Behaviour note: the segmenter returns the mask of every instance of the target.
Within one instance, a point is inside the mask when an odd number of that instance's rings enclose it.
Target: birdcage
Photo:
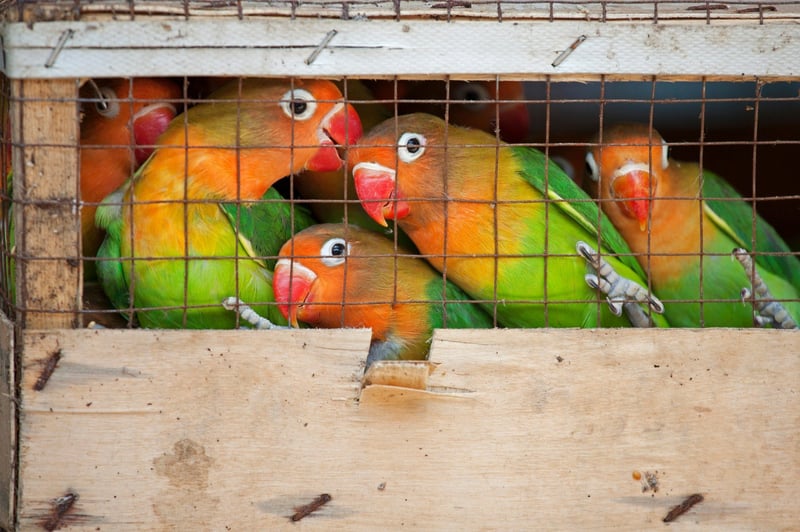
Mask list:
[[[789,176],[800,139],[800,48],[796,33],[800,2],[529,2],[525,1],[363,2],[52,1],[6,3],[3,8],[2,253],[2,375],[0,451],[4,457],[0,524],[9,529],[275,529],[299,525],[324,529],[425,528],[537,529],[635,527],[676,520],[723,528],[785,528],[794,523],[792,481],[796,476],[798,336],[767,304],[799,304],[792,292],[765,295],[746,258],[797,259],[800,186]],[[427,340],[428,360],[366,362],[376,334],[349,318],[348,305],[368,290],[344,285],[327,328],[251,330],[265,325],[240,304],[272,316],[281,301],[193,302],[187,295],[192,264],[232,258],[189,254],[188,235],[175,257],[183,274],[164,281],[164,290],[184,294],[181,302],[137,304],[130,283],[122,305],[91,277],[91,270],[155,259],[144,252],[116,261],[88,251],[81,215],[103,203],[110,213],[150,203],[178,204],[185,232],[191,205],[219,205],[220,197],[191,198],[186,184],[175,198],[147,200],[141,191],[91,200],[82,186],[89,154],[117,150],[125,179],[154,162],[140,157],[138,148],[177,153],[186,168],[192,156],[187,146],[233,153],[235,193],[227,213],[238,234],[259,225],[244,215],[249,204],[286,206],[290,247],[258,257],[265,264],[310,258],[357,266],[332,256],[355,245],[356,225],[383,222],[377,233],[388,245],[365,256],[390,272],[389,294],[357,303],[383,309],[418,303],[442,307],[441,323]],[[656,201],[692,204],[702,240],[711,238],[704,203],[739,205],[734,215],[747,227],[741,273],[750,282],[719,299],[698,268],[699,289],[665,297],[649,275],[639,279],[644,300],[634,303],[593,290],[588,302],[549,289],[525,302],[537,308],[535,321],[518,323],[499,287],[514,239],[506,234],[487,252],[424,248],[398,212],[429,203],[443,209],[442,223],[424,226],[423,237],[459,222],[460,202],[499,212],[515,204],[544,211],[544,244],[534,255],[547,277],[562,275],[559,259],[581,265],[574,286],[600,285],[600,270],[627,257],[651,273],[659,257],[707,256],[740,267],[729,251],[665,252],[656,242],[653,181],[644,186],[644,250],[604,247],[603,231],[615,231],[602,212],[622,206],[623,189],[603,196],[603,157],[621,146],[646,152],[635,172],[653,174],[672,159],[696,164],[695,178],[722,175],[742,198],[701,187],[694,198],[674,193]],[[353,139],[355,122],[347,121],[338,148],[346,171],[335,174],[333,196],[316,196],[300,170],[275,182],[276,196],[249,198],[242,190],[248,149],[283,149],[293,165],[312,141],[298,139],[305,108],[293,105],[306,79],[336,81],[338,96],[319,99],[319,106],[346,103],[358,110],[365,136]],[[468,187],[448,179],[459,172],[446,164],[441,198],[401,189],[422,146],[428,154],[481,153],[471,164],[489,164],[490,198],[460,197]],[[247,145],[244,119],[250,78],[281,80],[291,95],[263,99],[292,118],[290,142]],[[509,149],[536,157],[540,198],[503,197],[498,182]],[[178,135],[135,145],[133,109],[159,101],[173,106]],[[222,142],[214,126],[199,147],[188,142],[195,109],[211,101],[232,103],[233,136]],[[488,291],[452,301],[448,282],[458,285],[458,252],[488,264]],[[121,140],[100,134],[85,140],[89,112],[114,104],[132,114]],[[340,222],[342,234],[311,254],[301,244],[301,217]],[[431,301],[404,291],[416,281],[399,273],[404,260],[423,265],[442,298]],[[358,168],[369,179],[379,165],[395,177],[370,204],[350,187]],[[734,302],[768,327],[717,326],[713,304]],[[591,227],[582,255],[571,235],[568,248],[554,246],[569,231],[555,220],[567,209]],[[693,304],[698,316],[689,326],[668,327],[653,296],[669,307]],[[500,230],[498,214],[466,223],[468,245]],[[157,97],[136,95],[141,79],[169,80],[173,88]],[[451,303],[484,310],[482,328],[459,322]],[[198,309],[225,313],[232,325],[221,331],[193,318]],[[786,246],[763,249],[758,217],[771,224]],[[410,112],[433,114],[442,138],[418,129]],[[646,133],[634,141],[614,138],[617,123],[637,123]],[[561,305],[579,304],[589,309],[582,322],[560,320]],[[282,313],[313,325],[301,302],[285,300]],[[675,220],[663,230],[667,243],[684,241]],[[178,318],[166,326],[146,314],[175,311]],[[137,248],[135,222],[120,244]],[[650,327],[626,328],[629,312]],[[234,264],[250,250],[234,246]],[[622,307],[622,318],[610,315],[610,302]],[[383,151],[379,162],[362,145]],[[105,93],[113,78],[121,93]],[[388,137],[374,134],[381,119]]]

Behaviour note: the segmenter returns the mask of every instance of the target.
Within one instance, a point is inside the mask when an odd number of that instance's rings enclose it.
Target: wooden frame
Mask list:
[[[368,331],[90,331],[76,329],[81,297],[81,267],[67,260],[79,250],[77,223],[58,222],[76,216],[77,162],[76,78],[99,76],[176,75],[418,76],[437,74],[472,78],[500,74],[523,79],[596,79],[600,74],[631,79],[649,75],[788,77],[800,75],[795,21],[784,12],[760,14],[768,23],[674,19],[658,26],[624,21],[623,12],[607,12],[615,23],[529,20],[499,23],[489,20],[393,21],[385,8],[370,21],[274,17],[238,20],[225,13],[183,20],[164,5],[132,21],[112,20],[100,13],[95,20],[5,24],[3,69],[14,81],[15,200],[22,204],[16,236],[20,254],[43,259],[21,263],[16,288],[26,312],[15,323],[1,322],[0,474],[9,493],[0,506],[0,526],[25,529],[55,524],[78,529],[267,529],[288,528],[294,509],[327,492],[333,499],[301,521],[308,528],[353,530],[408,526],[441,530],[475,524],[495,529],[625,527],[653,526],[688,495],[699,491],[706,499],[679,520],[720,527],[779,528],[796,520],[793,481],[797,478],[800,351],[797,332],[745,330],[612,331],[608,330],[436,331],[431,363],[400,365],[401,377],[387,381],[399,368],[389,365],[362,385],[363,362],[369,341]],[[337,36],[310,65],[305,61],[332,28]],[[581,34],[589,37],[562,64],[551,65]],[[657,476],[659,490],[631,478],[634,471]],[[519,44],[501,58],[491,50],[510,41]],[[441,54],[441,42],[449,42],[456,56]],[[253,337],[269,333],[269,350]],[[170,51],[153,59],[154,49]],[[419,61],[400,61],[412,53]]]

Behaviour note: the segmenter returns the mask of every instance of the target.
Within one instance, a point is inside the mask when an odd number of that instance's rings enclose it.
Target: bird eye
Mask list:
[[[120,113],[120,104],[114,91],[109,87],[101,87],[98,91],[98,99],[95,104],[95,108],[98,114],[106,118],[114,118]]]
[[[426,140],[423,135],[414,133],[404,133],[400,138],[398,142],[398,156],[401,161],[408,163],[418,159],[425,151]]]
[[[587,152],[585,160],[586,160],[586,173],[593,181],[598,182],[599,180],[599,169],[596,161],[592,152]]]
[[[486,106],[491,96],[486,86],[480,83],[470,82],[466,82],[455,85],[452,91],[452,96],[453,100],[465,100],[469,103],[464,104],[471,109],[478,110]]]
[[[320,251],[321,259],[324,264],[328,266],[336,266],[341,264],[345,261],[345,257],[349,254],[350,248],[349,244],[342,238],[331,238],[324,243]]]
[[[666,169],[669,165],[669,147],[666,141],[662,139],[662,169]]]
[[[307,91],[303,89],[295,89],[286,92],[280,102],[281,107],[286,116],[293,119],[303,121],[312,117],[316,111],[317,103],[314,97]]]

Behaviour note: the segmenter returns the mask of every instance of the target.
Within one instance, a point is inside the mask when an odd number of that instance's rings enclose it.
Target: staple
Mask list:
[[[687,7],[686,10],[692,11],[715,10],[725,10],[729,7],[725,4],[721,3],[711,4],[707,3],[700,5],[695,5]]]
[[[72,508],[79,497],[77,493],[71,492],[67,492],[66,494],[53,500],[53,507],[50,516],[40,524],[45,530],[50,531],[57,530],[64,524],[62,521],[66,513]]]
[[[580,35],[570,46],[558,55],[551,65],[553,67],[557,67],[571,54],[587,39],[587,35]]]
[[[438,3],[431,6],[431,8],[435,9],[439,9],[457,7],[471,8],[472,6],[471,2],[462,0],[449,0],[446,2]]]
[[[299,506],[294,508],[295,512],[289,519],[293,522],[299,521],[314,512],[333,499],[330,494],[324,493],[317,497],[311,502],[305,505]]]
[[[305,61],[305,65],[311,65],[316,59],[322,51],[330,42],[337,33],[337,30],[333,29],[328,32],[325,36],[322,41],[312,53],[308,57]]]
[[[62,356],[62,350],[59,348],[48,357],[38,378],[33,387],[34,391],[42,391],[45,387],[57,366]]]
[[[60,53],[64,47],[67,41],[74,35],[75,31],[72,29],[67,29],[62,32],[55,46],[51,52],[49,56],[44,65],[45,68],[50,68],[54,65],[57,58]]]
[[[747,8],[743,8],[736,11],[737,14],[755,13],[772,12],[778,11],[777,10],[776,6],[770,5],[764,5],[766,6],[751,7]]]
[[[691,509],[695,505],[703,501],[704,499],[703,494],[696,493],[689,496],[677,506],[673,507],[663,519],[662,521],[666,523],[674,521],[679,517]]]

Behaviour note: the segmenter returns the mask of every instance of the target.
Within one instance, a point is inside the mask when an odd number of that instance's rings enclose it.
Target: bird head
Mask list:
[[[596,138],[594,145],[588,149],[586,156],[587,175],[597,188],[599,199],[605,200],[604,207],[606,211],[616,209],[624,216],[636,222],[641,231],[646,231],[653,199],[657,194],[660,176],[669,167],[668,146],[658,132],[643,124],[620,124],[603,131],[602,144],[598,144]]]

